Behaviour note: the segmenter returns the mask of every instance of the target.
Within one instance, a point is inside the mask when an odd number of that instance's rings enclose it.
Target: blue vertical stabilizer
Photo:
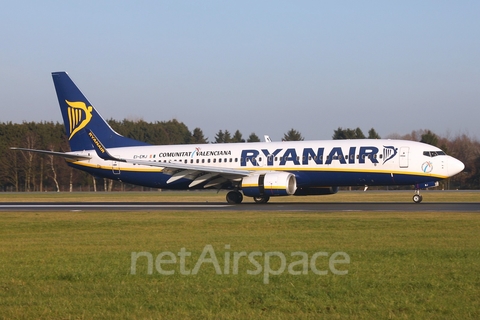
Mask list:
[[[67,136],[72,151],[90,150],[94,148],[91,140],[88,136],[86,129],[92,130],[101,141],[106,148],[124,147],[133,146],[144,146],[149,144],[143,142],[124,137],[114,131],[95,109],[70,78],[66,72],[53,72],[52,76],[63,118]]]

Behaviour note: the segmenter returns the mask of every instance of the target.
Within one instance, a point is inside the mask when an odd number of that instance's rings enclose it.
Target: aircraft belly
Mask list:
[[[154,188],[183,189],[188,189],[188,184],[192,181],[187,179],[180,179],[174,182],[167,184],[167,182],[172,176],[156,171],[145,172],[139,171],[134,171],[120,170],[120,174],[116,174],[111,170],[100,168],[79,166],[75,164],[68,164],[73,167],[85,171],[94,176],[102,178],[106,178],[114,180],[119,180],[125,183],[129,183],[131,184]]]
[[[425,176],[408,174],[390,174],[391,173],[357,172],[329,171],[296,171],[295,173],[298,187],[329,186],[362,186],[366,185],[373,186],[396,185],[410,185],[437,180],[429,176]]]
[[[79,169],[87,172],[96,177],[105,178],[122,181],[122,182],[137,185],[154,188],[159,188],[176,190],[203,189],[205,185],[209,183],[209,178],[191,187],[192,180],[187,177],[185,178],[181,178],[172,182],[169,182],[172,176],[159,171],[130,171],[121,169],[119,174],[114,173],[111,169],[100,168],[83,166],[72,163],[68,164],[74,168]]]
[[[411,185],[430,182],[440,180],[429,175],[422,175],[395,173],[393,174],[385,172],[378,173],[372,172],[332,171],[287,171],[295,174],[298,188],[319,187],[342,186],[360,186]],[[181,178],[172,182],[168,183],[172,176],[155,170],[149,171],[131,171],[122,169],[119,174],[108,168],[100,168],[93,166],[81,165],[74,163],[67,163],[72,167],[83,170],[95,176],[117,180],[127,183],[155,188],[174,189],[195,189],[202,188],[207,184],[209,179],[196,185],[191,185],[193,180],[185,178]]]

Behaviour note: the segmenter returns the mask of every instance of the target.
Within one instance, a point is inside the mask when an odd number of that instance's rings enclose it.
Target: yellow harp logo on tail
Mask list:
[[[69,131],[70,135],[69,140],[78,132],[86,126],[90,121],[92,117],[92,111],[93,109],[91,105],[87,107],[85,103],[80,101],[76,102],[72,102],[65,100],[65,102],[69,105],[68,109]]]

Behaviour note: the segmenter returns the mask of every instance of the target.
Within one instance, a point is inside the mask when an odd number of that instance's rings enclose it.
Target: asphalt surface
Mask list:
[[[0,203],[0,211],[27,211],[31,212],[40,211],[163,211],[169,210],[182,211],[197,211],[201,210],[218,211],[255,211],[298,212],[361,212],[363,211],[392,212],[467,212],[480,213],[480,202],[473,203],[465,203],[423,202],[419,204],[411,203],[385,202],[362,202],[336,203],[332,202],[324,203],[276,203],[274,202],[265,204],[245,203],[234,205],[219,202],[215,203],[203,202],[190,203],[186,202],[125,202],[119,203],[105,202],[10,202],[8,203]]]

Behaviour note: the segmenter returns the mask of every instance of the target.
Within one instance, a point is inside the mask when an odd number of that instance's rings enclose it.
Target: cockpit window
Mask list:
[[[440,155],[446,155],[445,152],[441,151],[424,151],[423,154],[424,156],[433,157]]]

